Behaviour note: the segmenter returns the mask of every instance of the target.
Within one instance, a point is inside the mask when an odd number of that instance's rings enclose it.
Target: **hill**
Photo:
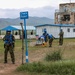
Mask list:
[[[50,19],[45,17],[28,17],[30,18],[26,20],[26,25],[30,25],[34,26],[42,24],[53,24],[54,23],[54,19]],[[22,21],[19,17],[14,19],[8,18],[0,18],[0,28],[7,27],[5,26],[12,25],[20,25],[20,22],[23,22],[23,19]]]

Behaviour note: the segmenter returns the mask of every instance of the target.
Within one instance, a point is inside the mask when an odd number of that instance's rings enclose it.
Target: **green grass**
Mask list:
[[[60,50],[56,51],[55,51],[51,53],[48,53],[45,58],[46,61],[53,61],[62,60],[62,54]]]
[[[50,62],[41,63],[43,62],[34,63],[36,62],[32,63],[29,63],[22,65],[16,69],[18,70],[16,71],[21,72],[21,71],[24,72],[37,73],[41,74],[39,73],[45,73],[47,75],[74,75],[75,73],[75,61],[71,61],[70,60],[66,61],[62,61]]]
[[[53,46],[52,46],[53,48],[49,48],[47,47],[47,48],[43,48],[43,47],[29,47],[30,48],[30,51],[32,49],[34,50],[35,49],[35,50],[39,50],[42,51],[43,49],[49,49],[47,50],[48,52],[47,53],[49,53],[49,51],[48,50],[50,50],[50,52],[57,51],[57,50],[60,50],[62,52],[62,60],[59,61],[44,61],[44,60],[40,62],[25,63],[25,64],[20,66],[16,69],[17,70],[17,72],[22,72],[25,73],[26,72],[30,73],[29,75],[33,74],[32,75],[38,74],[37,75],[75,75],[75,50],[74,49],[75,49],[75,44],[74,44],[75,43],[75,39],[64,39],[64,43],[63,46],[58,46],[58,39],[56,39],[53,41]],[[41,49],[42,49],[42,50]]]
[[[2,53],[4,48],[4,45],[3,40],[0,40],[0,53]]]
[[[59,46],[58,40],[60,39],[55,39],[53,42],[52,48],[50,48],[47,46],[48,47],[36,46],[30,46],[29,43],[33,42],[34,41],[36,42],[36,40],[32,40],[28,40],[28,44],[29,57],[29,63],[25,63],[24,65],[20,65],[16,70],[18,75],[19,74],[21,73],[21,75],[27,74],[28,75],[36,75],[34,74],[39,75],[75,75],[75,39],[64,39],[64,44],[61,46]],[[45,58],[47,53],[49,53],[59,50],[62,52],[62,60],[58,61],[45,61],[44,58]],[[21,50],[22,46],[22,40],[16,40],[15,43],[15,52],[16,60],[18,63],[20,59],[21,62],[21,54],[22,50],[21,52],[22,48]],[[3,51],[4,53],[3,43],[4,43],[1,39],[0,42],[0,58],[1,56],[0,60],[1,64],[3,59]],[[37,57],[38,58],[42,59],[41,60],[41,61],[38,59],[37,61]],[[33,61],[30,60],[34,59],[33,60]]]

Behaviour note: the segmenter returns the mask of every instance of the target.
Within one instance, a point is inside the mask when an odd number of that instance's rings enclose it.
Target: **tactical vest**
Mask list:
[[[6,35],[5,38],[5,44],[12,44],[14,40],[13,39],[13,35]]]
[[[51,35],[48,36],[50,40],[52,38],[54,37]]]

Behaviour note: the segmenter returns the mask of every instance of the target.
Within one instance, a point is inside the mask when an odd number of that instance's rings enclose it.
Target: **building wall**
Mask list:
[[[59,35],[60,27],[52,26],[40,26],[42,27],[37,27],[36,30],[36,34],[40,36],[43,34],[43,30],[46,29],[48,34],[52,34],[54,37],[58,38],[59,37],[58,33]]]
[[[59,11],[56,11],[55,14],[55,24],[61,24],[59,23],[66,24],[75,24],[75,3],[67,3],[63,4],[60,4],[59,7]],[[66,14],[70,15],[70,20],[69,21],[65,21],[64,19],[64,15],[68,15]]]
[[[55,38],[59,38],[60,27],[58,26],[39,26],[41,27],[37,27],[36,30],[36,34],[40,36],[43,34],[43,29],[46,28],[48,34],[52,34]],[[61,27],[62,31],[63,29],[64,34],[64,38],[75,38],[75,27]]]
[[[61,27],[62,30],[63,28],[64,33],[64,37],[67,38],[74,38],[75,36],[75,31],[72,30],[75,30],[75,27]],[[69,30],[69,31],[68,32],[68,30]]]
[[[27,39],[36,39],[36,36],[34,35],[27,35]],[[22,35],[21,38],[20,37],[20,36],[21,35],[14,35],[15,39],[21,39],[22,39]],[[2,38],[6,35],[0,35],[0,39],[4,39]]]
[[[41,35],[43,34],[43,30],[46,28],[47,29],[49,27],[45,26],[39,26],[41,27],[36,27],[36,35],[42,36]]]
[[[60,27],[54,26],[49,26],[47,27],[47,31],[50,35],[51,33],[54,37],[58,38],[60,36],[58,35],[60,31]]]

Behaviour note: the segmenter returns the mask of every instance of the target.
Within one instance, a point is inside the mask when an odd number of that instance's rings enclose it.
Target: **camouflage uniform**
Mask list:
[[[49,47],[52,47],[52,43],[54,38],[53,35],[48,35],[49,41]]]
[[[63,45],[63,36],[64,32],[61,30],[59,34],[59,45]]]
[[[4,36],[3,41],[5,42],[4,45],[5,50],[4,53],[4,63],[7,63],[7,56],[8,52],[9,52],[11,56],[11,60],[13,64],[15,63],[14,50],[14,45],[15,39],[13,35],[11,34],[9,33],[11,32],[6,32],[8,33]],[[11,37],[11,41],[10,39]],[[8,38],[7,39],[7,37],[8,37]]]

